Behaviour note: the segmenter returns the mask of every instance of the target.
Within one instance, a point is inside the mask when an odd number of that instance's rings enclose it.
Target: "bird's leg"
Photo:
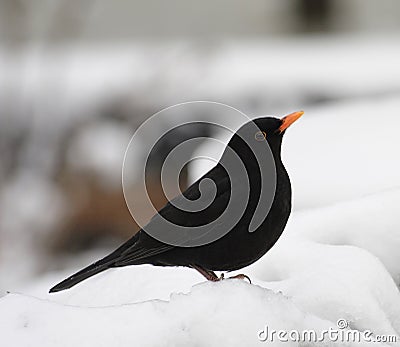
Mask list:
[[[197,265],[193,265],[191,266],[204,276],[207,280],[215,282],[220,281],[225,279],[224,274],[223,272],[219,278],[213,271],[209,270]],[[231,277],[228,277],[228,279],[243,279],[241,280],[247,279],[251,285],[251,281],[250,278],[246,275],[242,274],[241,274],[236,275]]]
[[[240,279],[242,280],[247,279],[251,285],[251,283],[252,283],[250,278],[246,275],[242,274],[237,274],[239,275],[236,275],[228,278],[231,279]]]
[[[204,276],[207,280],[215,282],[219,281],[223,279],[223,276],[219,277],[212,271],[210,270],[204,269],[204,268],[197,265],[193,265],[191,266]]]

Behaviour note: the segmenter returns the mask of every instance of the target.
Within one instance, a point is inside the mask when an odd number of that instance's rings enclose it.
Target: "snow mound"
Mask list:
[[[371,343],[362,338],[359,342],[326,339],[322,342],[266,341],[267,345],[302,346],[373,346],[392,346],[400,344],[400,220],[397,215],[400,202],[400,167],[396,159],[399,140],[396,127],[399,122],[396,115],[400,105],[399,100],[385,98],[376,103],[358,102],[310,110],[302,121],[302,126],[293,127],[286,138],[283,153],[293,184],[294,208],[284,233],[277,243],[262,259],[240,272],[250,275],[253,285],[237,280],[228,280],[217,283],[201,283],[202,277],[193,270],[182,268],[159,268],[145,265],[109,270],[93,277],[69,290],[52,295],[47,294],[48,289],[67,275],[95,260],[91,259],[65,273],[48,274],[23,292],[34,296],[11,294],[0,299],[0,341],[15,346],[260,346],[259,333],[268,330],[302,331],[312,329],[318,334],[329,328],[336,328],[339,320],[345,321],[348,329],[339,330],[362,333],[370,331],[374,338],[383,337],[392,338],[391,342]],[[386,116],[379,120],[374,116],[379,113]]]
[[[322,319],[303,311],[291,298],[256,285],[251,285],[239,280],[227,280],[220,283],[204,283],[194,286],[189,294],[172,294],[168,301],[155,300],[134,304],[129,304],[96,308],[69,306],[25,296],[13,294],[8,295],[0,301],[0,310],[9,314],[0,316],[0,324],[2,332],[2,340],[14,346],[97,346],[261,346],[260,338],[266,338],[261,332],[268,326],[269,331],[313,330],[319,333],[337,325],[333,322]],[[283,342],[276,339],[270,345],[298,346],[298,342],[294,341]],[[321,346],[321,341],[306,344],[310,346]]]

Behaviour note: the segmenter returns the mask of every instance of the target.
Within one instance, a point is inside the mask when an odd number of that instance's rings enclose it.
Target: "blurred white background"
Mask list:
[[[360,141],[379,141],[389,135],[395,138],[399,124],[395,116],[400,95],[400,2],[392,0],[282,0],[245,2],[241,1],[131,1],[1,0],[0,8],[0,295],[6,290],[19,290],[51,271],[64,270],[86,262],[97,249],[110,248],[134,233],[137,228],[124,203],[120,179],[123,154],[131,136],[138,125],[163,107],[191,100],[210,100],[229,104],[252,116],[266,114],[280,115],[301,109],[306,111],[308,129],[318,132],[317,124],[325,128],[314,145],[295,136],[297,144],[288,141],[289,165],[294,168],[295,208],[305,209],[381,191],[397,186],[398,166],[393,152],[373,154],[382,170],[371,171],[367,158],[360,160],[360,170],[346,169],[349,185],[342,187],[339,180],[324,194],[328,183],[320,178],[329,171],[322,171],[310,178],[306,155],[331,135],[330,149],[335,155],[325,157],[323,168],[340,165],[340,154],[349,148],[336,147],[335,141],[343,129],[358,131],[362,114],[368,113],[367,129]],[[164,199],[157,187],[153,187],[156,205],[162,206]],[[209,133],[203,127],[198,134],[181,132],[182,139]],[[166,139],[165,151],[181,139]],[[303,157],[295,157],[296,146],[303,147]],[[205,167],[193,168],[188,177],[195,176]],[[371,180],[358,180],[366,174]],[[347,158],[344,166],[355,162]],[[381,131],[377,137],[374,129]]]

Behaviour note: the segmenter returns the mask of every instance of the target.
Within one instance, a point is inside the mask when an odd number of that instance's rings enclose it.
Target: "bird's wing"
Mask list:
[[[213,208],[213,213],[201,211],[190,213],[180,210],[172,204],[168,202],[150,221],[137,235],[136,242],[126,248],[120,253],[118,258],[115,263],[116,266],[120,266],[131,265],[144,262],[149,258],[168,251],[176,247],[177,244],[184,244],[184,240],[188,237],[187,233],[177,236],[170,244],[162,242],[153,237],[144,230],[151,230],[152,227],[156,228],[160,225],[164,225],[162,220],[167,219],[173,224],[187,227],[187,231],[190,232],[190,227],[199,224],[208,224],[207,218],[214,219],[218,217],[219,212],[218,208]],[[179,196],[172,200],[172,202],[183,198],[182,194],[186,199],[195,200],[200,197],[199,188],[199,184],[202,179],[207,178],[214,180],[218,190],[218,192],[213,202],[213,205],[223,206],[225,201],[229,199],[230,185],[228,176],[223,173],[218,165],[189,187]],[[215,224],[210,229],[201,234],[203,238],[206,234],[213,231]],[[207,194],[208,189],[213,189],[209,185],[205,192],[203,189],[202,194]]]
[[[172,244],[164,243],[154,238],[143,230],[141,230],[131,238],[110,254],[71,276],[53,287],[49,292],[57,292],[69,288],[86,279],[109,268],[146,263],[149,259],[160,254],[167,252],[177,247]],[[160,210],[151,220],[147,225],[150,226],[159,222],[162,218],[166,218],[179,225],[190,227],[198,222],[207,224],[207,217],[219,216],[219,208],[212,208],[212,212],[206,211],[204,214],[202,210],[199,214],[188,213],[178,209],[169,202],[165,207]],[[213,204],[216,202],[217,207],[223,207],[225,200],[229,199],[230,185],[228,176],[225,175],[223,169],[217,166],[188,188],[183,194],[188,200],[196,200],[200,196],[199,187],[200,181],[204,178],[208,178],[213,179],[217,187],[218,192]],[[175,240],[175,244],[182,244],[178,241],[186,240],[187,234],[181,236],[181,240]],[[201,192],[207,194],[208,186]],[[205,233],[212,232],[211,226]],[[181,195],[175,199],[182,199]]]
[[[152,247],[153,248],[144,247],[140,245],[132,247],[125,252],[119,257],[115,263],[115,266],[123,266],[139,264],[143,262],[145,263],[145,260],[150,258],[154,256],[165,252],[172,249],[173,245],[163,244],[160,241],[160,245]]]

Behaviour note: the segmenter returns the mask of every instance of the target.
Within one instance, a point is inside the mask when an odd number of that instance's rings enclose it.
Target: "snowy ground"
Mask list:
[[[108,271],[89,280],[68,291],[52,295],[46,293],[49,287],[66,274],[52,274],[43,278],[21,294],[12,293],[0,300],[0,326],[2,339],[15,346],[190,346],[261,346],[257,334],[267,325],[269,329],[299,330],[312,329],[320,333],[325,329],[335,328],[338,319],[345,319],[354,331],[370,330],[375,338],[381,335],[396,337],[400,344],[400,221],[397,208],[400,204],[399,167],[396,157],[399,142],[396,112],[400,107],[400,101],[393,99],[384,99],[374,103],[355,103],[311,110],[287,133],[283,153],[293,182],[295,207],[284,235],[273,249],[257,263],[243,271],[252,277],[253,285],[237,280],[228,280],[221,283],[204,283],[201,276],[189,269],[169,269],[141,266]],[[377,111],[386,115],[377,122],[374,117]],[[326,344],[347,345],[325,339]],[[321,342],[303,345],[321,346]],[[320,201],[319,207],[312,204],[316,200]],[[293,341],[284,345],[299,345]]]
[[[400,220],[398,216],[400,201],[400,166],[398,157],[400,121],[398,117],[400,97],[391,96],[336,103],[305,109],[306,113],[286,134],[283,149],[283,158],[291,178],[293,190],[293,212],[284,234],[273,249],[257,263],[242,271],[251,277],[253,284],[237,280],[207,283],[193,270],[180,268],[170,269],[142,266],[107,271],[67,291],[51,295],[46,293],[53,284],[97,258],[92,254],[63,272],[47,274],[17,293],[13,292],[0,299],[0,345],[16,346],[261,346],[257,335],[266,325],[271,330],[313,329],[318,333],[337,326],[337,321],[343,319],[349,322],[348,328],[355,332],[370,330],[377,339],[379,335],[394,336],[400,345]],[[396,91],[400,85],[398,75],[393,73],[397,63],[398,46],[390,45],[391,49],[379,50],[377,69],[370,69],[361,58],[374,50],[364,40],[358,49],[353,49],[332,71],[321,64],[313,64],[315,48],[311,43],[297,58],[305,70],[279,57],[286,52],[291,58],[297,46],[271,50],[279,53],[270,57],[271,67],[281,63],[289,68],[277,71],[264,82],[279,95],[290,95],[290,85],[294,95],[299,88],[312,89],[320,85],[322,94],[332,93],[332,86],[336,86],[332,96],[344,96],[357,89],[361,95],[378,93],[386,88]],[[258,68],[248,71],[241,66],[244,61],[251,60],[240,48],[230,61],[216,59],[215,75],[222,84],[237,85],[239,80],[243,89],[250,88]],[[330,341],[327,337],[324,342],[302,343],[301,346],[344,345],[395,345],[395,342],[381,343]],[[333,42],[328,50],[318,50],[321,61],[329,65],[330,56],[344,47]],[[196,177],[210,166],[207,162],[195,161],[191,176]],[[239,65],[241,73],[227,81],[225,77]],[[297,342],[279,343],[275,337],[275,345],[298,346]],[[199,153],[213,154],[213,148],[200,148]],[[211,83],[220,91],[227,87]]]

